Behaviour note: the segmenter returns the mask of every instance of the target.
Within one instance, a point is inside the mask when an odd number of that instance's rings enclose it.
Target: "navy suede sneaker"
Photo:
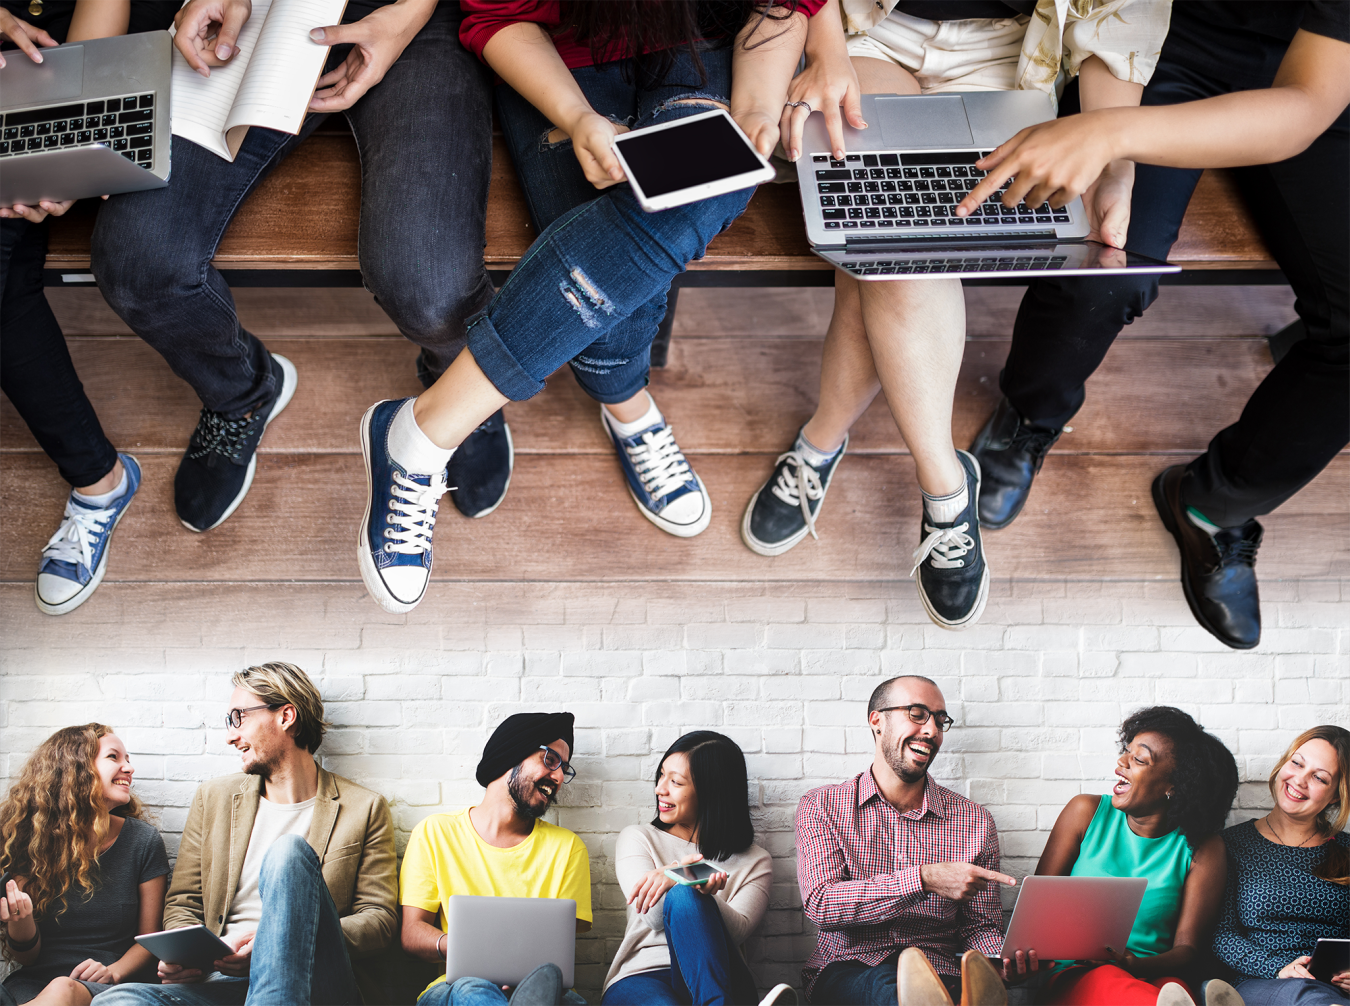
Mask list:
[[[915,565],[911,575],[917,570],[919,595],[932,621],[945,628],[959,630],[977,622],[987,603],[990,574],[983,555],[978,513],[981,474],[979,464],[969,452],[958,450],[957,454],[965,470],[968,499],[967,507],[951,522],[941,523],[930,521],[926,510],[921,514],[922,540],[913,555]]]
[[[135,457],[118,453],[127,475],[127,489],[123,495],[102,508],[82,502],[72,493],[68,498],[62,523],[44,548],[35,587],[35,600],[39,610],[52,615],[65,614],[83,604],[100,584],[106,571],[109,544],[114,530],[129,506],[141,483],[141,471]]]
[[[358,560],[363,581],[371,596],[389,613],[402,613],[412,610],[421,600],[427,588],[432,567],[432,535],[440,501],[447,488],[445,469],[432,473],[410,473],[401,468],[388,454],[388,432],[394,416],[407,399],[382,401],[371,407],[361,419],[360,432],[368,485],[365,513],[358,534]]]
[[[619,437],[601,408],[601,423],[613,444],[631,495],[644,517],[663,530],[675,536],[692,537],[706,529],[711,519],[711,502],[708,493],[689,465],[673,436],[672,428],[664,421],[628,437]]]
[[[498,410],[465,438],[452,456],[447,469],[451,501],[464,517],[481,518],[491,514],[504,500],[512,476],[514,456],[511,434],[502,411]]]

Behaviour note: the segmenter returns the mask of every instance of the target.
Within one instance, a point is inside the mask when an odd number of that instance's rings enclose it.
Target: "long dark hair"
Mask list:
[[[1332,841],[1325,843],[1326,854],[1311,870],[1315,876],[1339,885],[1350,885],[1350,852],[1335,839],[1350,820],[1350,731],[1335,725],[1321,725],[1306,730],[1295,739],[1272,770],[1268,782],[1268,787],[1274,799],[1278,774],[1302,745],[1315,739],[1328,743],[1334,749],[1338,763],[1337,794],[1324,810],[1317,822],[1320,834],[1332,836]]]
[[[798,0],[778,0],[785,13],[772,14],[772,7],[750,0],[562,0],[560,21],[553,34],[571,34],[578,44],[589,45],[594,64],[603,64],[610,47],[621,43],[631,54],[646,82],[661,82],[672,68],[677,50],[687,51],[699,76],[699,86],[708,80],[699,50],[730,44],[752,18],[780,20],[794,13]]]
[[[687,757],[698,802],[698,820],[697,829],[699,849],[705,859],[723,860],[748,849],[755,838],[748,805],[748,775],[744,755],[734,741],[720,733],[704,730],[687,733],[675,741],[665,753],[657,767],[655,777],[658,783],[665,761],[674,753],[684,753]],[[658,813],[651,823],[662,831],[670,827],[662,822]]]
[[[1172,776],[1173,793],[1167,805],[1165,822],[1170,829],[1180,831],[1192,850],[1197,850],[1204,841],[1221,830],[1238,788],[1239,779],[1234,757],[1220,740],[1207,732],[1181,709],[1169,706],[1155,706],[1142,709],[1127,717],[1120,729],[1118,737],[1123,751],[1139,733],[1156,732],[1168,738],[1171,744],[1173,765]]]

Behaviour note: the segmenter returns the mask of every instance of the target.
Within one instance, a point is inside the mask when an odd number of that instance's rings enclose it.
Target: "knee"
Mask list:
[[[305,839],[298,835],[284,835],[274,841],[265,853],[260,869],[260,880],[265,883],[269,880],[276,881],[308,866],[317,868],[319,864],[317,857]]]
[[[96,228],[91,245],[91,269],[104,296],[115,309],[124,304],[131,308],[151,297],[157,298],[167,291],[180,289],[195,284],[187,262],[165,252],[160,244],[152,242],[137,242],[134,234],[120,232],[110,237],[102,234],[100,228]]]
[[[366,273],[366,285],[381,307],[404,334],[420,342],[434,342],[438,338],[463,333],[466,319],[486,305],[492,294],[492,287],[483,265],[480,251],[476,260],[458,268],[450,266],[432,282],[408,279],[418,273],[415,269],[381,268]]]
[[[677,925],[679,920],[701,912],[704,906],[702,902],[709,899],[697,892],[693,886],[685,885],[677,885],[667,891],[664,897],[663,914],[667,927],[671,925],[673,919]]]

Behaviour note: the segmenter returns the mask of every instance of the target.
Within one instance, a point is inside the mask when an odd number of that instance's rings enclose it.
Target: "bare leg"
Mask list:
[[[413,414],[418,426],[431,441],[446,450],[454,449],[479,425],[509,401],[484,374],[467,347],[436,382],[415,400]]]
[[[881,387],[864,327],[858,288],[864,284],[837,270],[835,278],[835,307],[825,341],[817,410],[803,430],[807,440],[820,450],[830,452],[841,446],[849,430],[874,399]]]
[[[63,977],[52,980],[34,999],[30,1000],[30,1006],[89,1006],[92,1000],[92,996],[86,987],[80,982],[68,977]]]

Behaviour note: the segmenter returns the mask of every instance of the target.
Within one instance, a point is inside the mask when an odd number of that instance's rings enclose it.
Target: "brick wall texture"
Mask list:
[[[409,616],[383,616],[354,584],[209,587],[210,596],[164,585],[110,585],[74,619],[49,619],[33,611],[28,587],[0,587],[4,647],[0,675],[0,766],[12,780],[31,748],[58,726],[95,720],[112,724],[134,755],[137,788],[174,851],[194,787],[203,779],[237,770],[220,722],[233,670],[275,658],[299,663],[317,680],[334,726],[320,752],[325,767],[384,793],[393,807],[401,852],[410,829],[428,813],[472,804],[482,792],[471,779],[484,740],[501,718],[521,710],[568,709],[577,715],[576,781],[564,791],[555,819],[581,836],[591,852],[596,928],[578,943],[579,989],[592,1001],[622,933],[625,907],[610,864],[618,830],[652,816],[651,780],[661,751],[685,730],[711,727],[732,736],[747,754],[757,839],[774,856],[775,884],[770,912],[748,949],[761,986],[797,978],[814,939],[796,888],[792,823],[797,800],[809,788],[857,774],[872,757],[864,705],[874,685],[889,675],[920,672],[939,681],[955,721],[934,768],[938,780],[990,808],[1000,832],[1005,869],[1019,876],[1031,871],[1056,815],[1073,794],[1106,792],[1115,755],[1114,729],[1125,715],[1144,704],[1171,703],[1188,710],[1232,748],[1244,782],[1233,817],[1252,817],[1268,803],[1263,780],[1290,739],[1306,726],[1328,721],[1350,726],[1350,581],[1262,582],[1266,633],[1260,650],[1241,654],[1221,647],[1191,621],[1176,583],[997,582],[983,621],[967,633],[948,633],[928,623],[909,583],[787,585],[701,584],[436,584],[430,598]]]

